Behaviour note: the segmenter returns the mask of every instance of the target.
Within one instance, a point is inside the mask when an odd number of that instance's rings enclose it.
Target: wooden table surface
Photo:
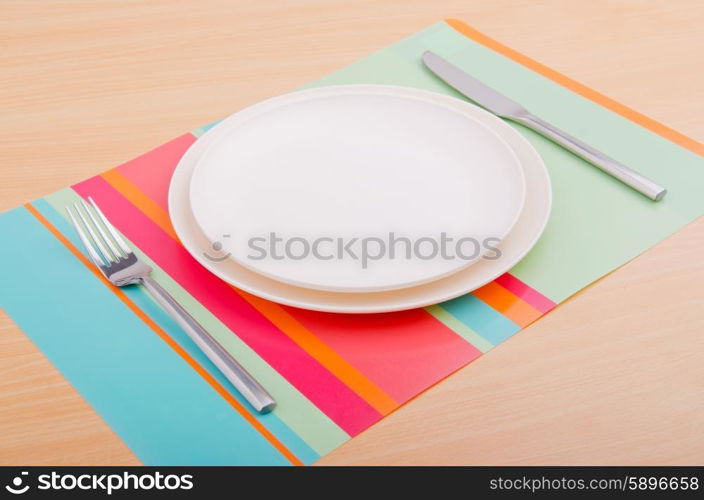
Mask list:
[[[702,0],[442,0],[154,1],[0,1],[0,210],[5,210],[112,167],[187,131],[266,97],[286,92],[343,66],[445,17],[458,17],[504,43],[697,140],[704,141],[704,33]],[[326,464],[704,464],[704,223],[701,219],[571,299],[545,317],[321,460]],[[140,462],[11,321],[0,310],[0,464],[136,464]]]

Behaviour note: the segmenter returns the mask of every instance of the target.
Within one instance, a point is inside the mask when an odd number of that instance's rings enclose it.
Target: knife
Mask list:
[[[666,189],[647,177],[628,167],[534,115],[516,102],[487,86],[464,71],[431,51],[425,51],[422,56],[423,63],[437,76],[459,92],[485,109],[498,116],[521,124],[544,136],[654,201],[659,201],[666,195]]]

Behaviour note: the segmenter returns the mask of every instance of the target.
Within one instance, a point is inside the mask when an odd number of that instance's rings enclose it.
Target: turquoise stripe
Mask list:
[[[163,329],[203,367],[226,388],[230,388],[231,384],[184,332],[151,298],[141,287],[134,286],[122,288],[128,297]],[[290,450],[303,462],[309,464],[320,458],[318,454],[309,446],[274,413],[263,415],[256,414],[258,419],[268,429]],[[58,213],[48,201],[41,199],[32,204],[68,239],[87,256],[75,230],[62,214]],[[247,408],[248,404],[236,390],[230,390],[231,394]]]
[[[221,122],[223,120],[218,120],[213,122],[212,122],[202,126],[196,129],[191,132],[194,136],[199,137],[203,135],[206,132]]]
[[[479,299],[472,295],[468,294],[441,304],[443,308],[466,325],[478,333],[488,341],[495,345],[505,340],[520,330],[519,326]]]
[[[206,132],[212,128],[216,125],[220,123],[223,120],[217,120],[215,121],[200,127],[200,131],[201,130],[204,132]]]
[[[4,286],[0,287],[0,305],[87,400],[144,463],[150,465],[229,465],[250,464],[287,465],[288,461],[185,362],[133,313],[24,208],[18,208],[0,215],[0,227],[4,236],[0,251],[0,269]]]

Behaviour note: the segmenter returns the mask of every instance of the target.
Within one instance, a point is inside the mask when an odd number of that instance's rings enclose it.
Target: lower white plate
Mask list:
[[[445,106],[453,106],[475,117],[497,133],[509,144],[519,158],[525,180],[525,202],[519,219],[500,247],[501,257],[495,260],[483,259],[473,265],[444,278],[417,286],[396,290],[362,293],[323,291],[300,287],[275,280],[255,272],[228,258],[220,259],[222,253],[201,231],[192,214],[189,193],[192,174],[199,160],[211,144],[222,134],[228,131],[229,122],[234,122],[237,115],[225,120],[207,132],[193,144],[182,158],[174,173],[169,190],[169,212],[174,229],[184,245],[197,261],[221,279],[252,294],[277,302],[301,308],[331,312],[356,313],[377,313],[416,308],[444,301],[469,292],[491,281],[511,268],[533,247],[542,233],[549,217],[551,205],[551,189],[549,177],[541,158],[535,150],[519,133],[500,119],[465,101],[426,91],[411,88],[368,85],[354,85],[363,90],[385,89],[404,95],[419,96]],[[325,92],[324,88],[302,92]]]

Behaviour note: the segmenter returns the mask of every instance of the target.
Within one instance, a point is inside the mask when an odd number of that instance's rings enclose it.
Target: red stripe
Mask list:
[[[197,263],[183,247],[169,236],[100,177],[95,177],[72,187],[83,197],[92,196],[101,206],[112,223],[197,300],[234,332],[303,394],[350,435],[355,435],[380,419],[381,415],[323,367],[257,311],[227,284],[210,273]]]
[[[189,147],[197,140],[192,134],[188,133],[178,137],[136,158],[117,167],[119,171],[148,196],[166,210],[169,184],[174,170],[180,160]]]
[[[330,314],[287,307],[287,311],[323,341],[399,402],[405,402],[435,383],[481,355],[481,352],[422,309],[383,314],[363,315]]]

